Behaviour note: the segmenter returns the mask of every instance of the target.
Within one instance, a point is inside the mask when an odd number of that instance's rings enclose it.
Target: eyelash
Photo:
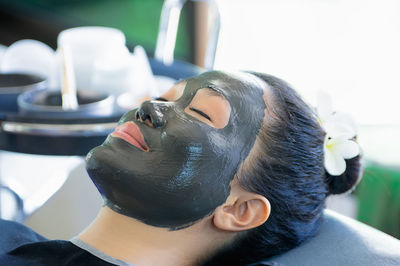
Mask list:
[[[155,97],[157,98],[153,98],[153,100],[160,101],[168,101],[168,100],[162,97]]]
[[[191,107],[189,107],[189,109],[199,114],[204,117],[210,121],[212,121],[210,117],[206,114],[199,110]]]
[[[210,117],[208,115],[201,111],[192,107],[189,107],[189,109],[197,113],[210,121],[212,121]],[[168,101],[168,100],[162,97],[157,97],[155,98],[154,99],[154,100],[159,101]]]

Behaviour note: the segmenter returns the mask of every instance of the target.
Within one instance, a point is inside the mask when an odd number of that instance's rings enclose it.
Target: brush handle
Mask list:
[[[65,45],[60,48],[62,64],[61,80],[62,82],[61,86],[62,104],[62,110],[74,110],[78,109],[77,93],[76,88],[75,76],[73,66],[71,53],[68,46]]]

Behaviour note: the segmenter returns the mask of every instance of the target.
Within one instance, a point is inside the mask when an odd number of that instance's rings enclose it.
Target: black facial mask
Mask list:
[[[263,97],[265,84],[255,76],[247,73],[232,75],[220,72],[208,72],[188,80],[182,96],[174,102],[146,101],[138,108],[127,113],[121,118],[120,124],[131,120],[139,127],[149,148],[147,152],[141,150],[119,138],[109,137],[102,145],[91,150],[87,156],[87,170],[92,180],[100,192],[107,206],[120,213],[137,219],[149,225],[174,229],[185,227],[210,214],[225,201],[230,193],[230,184],[241,163],[247,156],[253,145],[264,118],[265,103]],[[228,124],[222,129],[213,128],[184,112],[198,90],[203,88],[213,88],[223,94],[231,107],[231,111]],[[137,112],[150,118],[154,128],[137,120]]]

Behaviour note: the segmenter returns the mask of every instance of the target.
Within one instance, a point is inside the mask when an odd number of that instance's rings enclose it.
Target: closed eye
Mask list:
[[[158,101],[166,101],[167,103],[168,100],[162,97],[155,97],[157,98],[153,98],[153,100]]]
[[[189,107],[190,110],[195,112],[199,114],[204,117],[210,121],[212,121],[210,117],[208,115],[201,111],[192,107]]]

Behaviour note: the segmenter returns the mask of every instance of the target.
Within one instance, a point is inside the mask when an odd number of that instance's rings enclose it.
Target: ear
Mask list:
[[[214,213],[213,220],[214,226],[222,230],[229,231],[242,231],[257,227],[264,223],[268,219],[271,209],[269,201],[264,196],[246,191],[243,189],[237,197],[231,195],[223,205],[219,206]],[[229,199],[232,197],[236,198],[233,201]]]

